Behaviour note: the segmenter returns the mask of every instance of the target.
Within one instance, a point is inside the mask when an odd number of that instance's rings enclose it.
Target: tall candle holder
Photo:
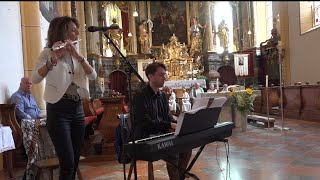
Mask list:
[[[278,48],[278,52],[279,68],[280,84],[280,105],[281,121],[281,131],[286,130],[290,130],[290,128],[285,128],[284,125],[284,120],[283,103],[283,83],[282,66],[282,57],[281,59],[282,55],[282,46],[281,41],[278,41],[277,50]]]

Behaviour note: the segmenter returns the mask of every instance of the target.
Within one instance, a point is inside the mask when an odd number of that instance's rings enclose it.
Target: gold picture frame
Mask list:
[[[189,31],[190,27],[189,6],[189,1],[147,1],[148,13],[148,19],[152,21],[153,25],[152,32],[149,32],[149,36],[152,48],[160,48],[163,44],[167,44],[170,38],[174,33],[178,38],[179,43],[185,43],[186,45],[190,45],[190,40]]]

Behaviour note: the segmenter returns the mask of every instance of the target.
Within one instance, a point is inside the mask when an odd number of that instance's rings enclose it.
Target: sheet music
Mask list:
[[[202,106],[192,110],[180,113],[180,114],[177,120],[177,125],[175,130],[175,134],[173,135],[178,135],[180,132],[183,122],[185,114],[193,114],[202,109],[206,109],[206,105],[204,106]]]
[[[192,108],[192,110],[202,107],[206,107],[210,98],[211,97],[206,97],[204,98],[195,98],[194,101]]]
[[[193,104],[192,110],[184,112],[182,112],[179,116],[177,120],[177,124],[175,132],[176,137],[180,133],[182,125],[183,125],[185,114],[194,114],[199,111],[203,109],[206,109],[210,100],[210,102],[212,101],[211,105],[208,108],[211,108],[222,107],[223,105],[227,100],[227,98],[225,97],[220,97],[214,98],[207,97],[203,98],[195,99],[194,106]],[[190,126],[190,122],[186,122],[189,124]],[[196,122],[195,122],[193,123],[198,123]]]
[[[209,108],[220,107],[224,106],[223,105],[227,100],[227,98],[225,97],[216,97],[213,101]]]

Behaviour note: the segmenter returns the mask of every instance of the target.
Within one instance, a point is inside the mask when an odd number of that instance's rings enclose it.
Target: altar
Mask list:
[[[183,80],[169,81],[165,81],[164,86],[164,87],[166,86],[172,89],[181,89],[183,88],[188,89],[192,87],[195,83],[199,83],[202,88],[206,88],[206,83],[205,79],[199,79],[195,80]]]

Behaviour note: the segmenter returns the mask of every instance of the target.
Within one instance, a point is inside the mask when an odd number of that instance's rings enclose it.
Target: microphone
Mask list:
[[[90,32],[102,31],[106,31],[110,29],[119,29],[119,26],[108,26],[110,27],[106,26],[100,27],[94,26],[90,26],[86,29]]]

